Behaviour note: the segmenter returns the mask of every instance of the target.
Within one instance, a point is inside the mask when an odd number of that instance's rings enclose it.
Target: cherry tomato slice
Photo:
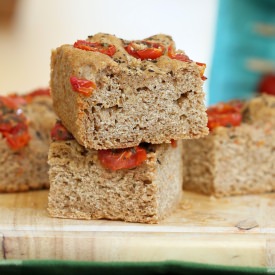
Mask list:
[[[26,146],[29,142],[31,138],[28,131],[28,127],[25,122],[22,122],[18,124],[9,131],[7,132],[2,132],[3,135],[6,139],[8,144],[12,149],[17,150],[22,148]]]
[[[242,120],[242,115],[239,107],[226,103],[220,103],[215,106],[209,107],[207,111],[208,117],[208,125],[207,125],[210,130],[212,130],[217,127],[222,126],[226,127],[233,126],[238,126],[241,124]]]
[[[173,48],[171,44],[168,48],[168,53],[167,51],[168,56],[172,59],[174,59],[185,62],[190,62],[192,61],[188,56],[183,53],[175,53],[174,49]]]
[[[275,96],[275,74],[270,74],[263,76],[259,83],[258,90],[261,93],[263,93]]]
[[[26,103],[30,103],[35,97],[40,96],[50,96],[50,89],[48,88],[44,88],[46,89],[38,89],[28,94],[24,95],[24,99],[28,102]]]
[[[52,129],[51,132],[51,137],[53,141],[61,141],[72,140],[73,138],[72,134],[66,129],[60,121],[57,121],[55,125]]]
[[[27,103],[27,101],[23,95],[14,94],[11,94],[7,96],[12,99],[15,103],[18,106],[22,105],[26,105]]]
[[[74,47],[80,49],[88,51],[99,52],[103,54],[105,54],[111,57],[116,53],[116,47],[113,45],[106,43],[95,42],[91,42],[84,40],[78,40],[74,43]]]
[[[13,128],[19,123],[25,122],[26,120],[23,114],[17,114],[14,112],[10,113],[8,113],[1,116],[0,117],[0,132],[8,132],[12,131]]]
[[[139,42],[134,42],[134,41],[128,44],[125,48],[126,51],[131,55],[142,60],[149,59],[153,60],[158,58],[162,56],[163,55],[165,51],[165,47],[161,44],[160,43],[156,43],[144,40]]]
[[[178,147],[177,146],[177,141],[173,139],[171,139],[171,146],[174,148]]]
[[[74,91],[79,93],[85,96],[90,96],[94,90],[95,88],[96,90],[96,84],[93,82],[89,80],[85,79],[80,79],[74,76],[71,76],[70,78],[70,82]]]
[[[174,59],[185,62],[192,62],[192,61],[188,56],[183,53],[175,53],[174,49],[173,48],[171,44],[168,48],[168,53],[167,51],[168,56],[172,59]],[[204,76],[205,68],[206,68],[206,64],[204,63],[196,62],[197,65],[201,67],[200,72],[201,79],[204,81],[208,78]]]
[[[33,99],[37,96],[50,96],[50,89],[48,88],[44,89],[38,89],[30,93],[22,95],[15,94],[11,94],[7,96],[12,99],[18,106],[22,105],[26,105],[27,103],[31,103]]]
[[[147,156],[146,151],[145,149],[138,146],[137,147],[127,148],[128,149],[104,150],[99,150],[98,153],[98,157],[100,162],[102,166],[113,171],[114,171],[122,169],[130,169],[136,167],[140,165],[146,160]]]
[[[29,134],[28,129],[27,120],[22,111],[18,106],[20,105],[17,99],[8,96],[4,97],[0,96],[0,131],[10,148],[16,150],[21,148],[28,144],[31,138]]]
[[[17,100],[12,100],[14,99],[8,96],[0,96],[0,106],[1,108],[4,107],[4,106],[13,110],[16,110],[17,109],[19,105],[16,101]]]
[[[200,74],[201,78],[203,81],[207,79],[208,78],[204,76],[204,73],[206,68],[206,64],[204,63],[196,62],[197,65],[200,66],[201,70],[200,68]]]

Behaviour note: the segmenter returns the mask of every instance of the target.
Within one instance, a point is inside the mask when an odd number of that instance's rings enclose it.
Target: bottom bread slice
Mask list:
[[[183,141],[184,174],[183,189],[185,189],[219,197],[223,196],[238,195],[254,193],[263,193],[275,190],[275,135],[274,126],[270,123],[256,122],[252,124],[242,123],[241,126],[228,128],[224,127],[219,127],[213,130],[207,137],[197,140],[189,140]]]
[[[103,167],[98,160],[98,152],[95,150],[88,150],[78,144],[74,139],[69,141],[53,141],[50,147],[48,164],[50,165],[49,175],[50,179],[50,188],[48,200],[48,211],[52,217],[79,219],[102,219],[121,220],[129,222],[152,223],[157,223],[172,212],[176,207],[181,197],[182,191],[182,171],[181,142],[174,149],[170,144],[154,145],[150,145],[150,149],[147,153],[147,159],[139,166],[132,169],[124,169],[115,171],[111,171]]]

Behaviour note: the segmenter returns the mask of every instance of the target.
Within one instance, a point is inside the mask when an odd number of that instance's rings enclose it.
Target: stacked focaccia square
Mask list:
[[[204,64],[194,62],[187,57],[183,51],[175,51],[175,44],[169,35],[155,35],[144,40],[128,41],[107,34],[97,34],[85,40],[78,40],[72,45],[64,45],[53,51],[51,65],[51,87],[54,110],[61,120],[52,131],[53,140],[49,150],[50,180],[50,187],[48,209],[51,216],[64,218],[95,219],[102,218],[135,222],[156,223],[169,214],[176,206],[180,199],[182,186],[182,169],[181,144],[178,140],[204,137],[208,134],[206,109],[204,105],[203,80]]]

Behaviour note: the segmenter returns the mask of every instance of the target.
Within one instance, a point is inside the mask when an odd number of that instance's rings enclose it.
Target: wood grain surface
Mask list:
[[[275,267],[275,194],[242,196],[218,199],[188,192],[184,192],[182,201],[176,212],[158,225],[150,225],[103,220],[91,221],[49,218],[47,211],[47,191],[37,191],[15,194],[0,194],[0,236],[1,240],[0,253],[0,259],[53,259],[103,261],[151,261],[174,260],[186,261],[233,266],[262,266]]]

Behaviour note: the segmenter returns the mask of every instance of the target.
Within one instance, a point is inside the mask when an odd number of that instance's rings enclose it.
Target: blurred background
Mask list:
[[[50,74],[50,60],[51,50],[62,44],[72,44],[78,39],[84,39],[89,35],[99,32],[109,33],[125,39],[142,39],[157,33],[163,33],[172,35],[178,49],[182,49],[195,61],[206,63],[207,67],[205,74],[208,78],[204,85],[207,96],[207,103],[210,104],[234,98],[248,98],[256,93],[259,81],[266,75],[270,74],[274,75],[275,67],[275,0],[140,0],[136,2],[124,0],[21,0],[0,0],[0,94],[15,92],[22,93],[38,88],[48,86]]]
[[[185,50],[192,60],[203,62],[208,64],[206,75],[209,71],[211,66],[210,62],[213,45],[213,40],[217,6],[217,0],[141,0],[137,1],[117,0],[46,0],[0,0],[1,11],[0,16],[0,93],[25,92],[38,87],[46,87],[49,82],[51,50],[62,44],[72,44],[78,39],[85,39],[88,35],[103,32],[112,34],[127,39],[141,39],[159,33],[171,34],[176,42],[177,48]]]

